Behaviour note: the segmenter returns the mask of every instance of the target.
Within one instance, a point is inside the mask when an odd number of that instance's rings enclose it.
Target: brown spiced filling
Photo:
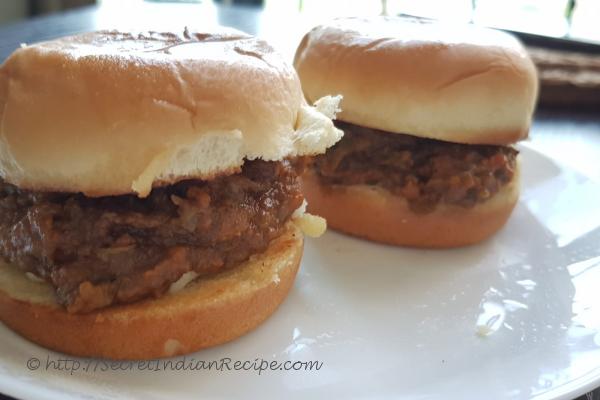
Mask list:
[[[390,133],[337,121],[336,125],[345,132],[344,138],[324,154],[315,157],[314,169],[322,182],[332,185],[375,185],[383,187],[394,194],[405,198],[413,211],[424,214],[433,211],[440,203],[470,208],[491,198],[513,179],[515,171],[518,151],[511,147],[487,145],[468,145],[421,138],[403,134]]]
[[[266,249],[270,241],[280,234],[284,225],[303,201],[297,177],[302,168],[302,161],[267,162],[258,160],[245,162],[240,173],[207,181],[189,180],[153,190],[148,197],[141,199],[133,195],[112,196],[92,198],[79,194],[38,192],[23,190],[0,180],[0,257],[47,281],[55,287],[58,300],[71,312],[87,312],[113,304],[133,302],[148,297],[159,297],[186,272],[194,271],[200,275],[208,275],[233,266]]]

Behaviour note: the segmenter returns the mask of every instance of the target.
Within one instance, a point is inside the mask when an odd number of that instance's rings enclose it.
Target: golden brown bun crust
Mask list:
[[[207,32],[158,33],[154,32],[136,33],[112,31],[93,32],[27,46],[16,50],[0,68],[0,177],[22,188],[53,191],[82,192],[90,196],[115,195],[130,193],[147,194],[153,186],[168,184],[187,178],[209,179],[217,174],[236,172],[245,159],[280,160],[289,156],[321,153],[341,137],[329,118],[306,104],[295,69],[265,42],[229,28],[220,28]]]
[[[350,18],[335,20],[331,24],[316,27],[305,36],[297,49],[294,64],[299,74],[306,98],[310,102],[326,94],[343,95],[342,110],[337,119],[355,124],[386,131],[461,143],[502,145],[515,142],[527,136],[537,96],[538,85],[535,67],[523,47],[514,37],[502,32],[465,25],[453,25],[449,23],[436,23],[407,18],[381,17],[377,18]]]
[[[128,305],[113,307],[89,314],[80,315],[67,313],[53,302],[52,292],[48,285],[29,281],[22,272],[6,265],[0,265],[0,320],[26,338],[45,347],[72,355],[116,359],[150,359],[188,353],[235,339],[253,329],[271,315],[287,295],[294,281],[302,255],[303,236],[291,221],[285,233],[273,241],[265,252],[240,266],[214,277],[195,281],[177,293]]]
[[[482,241],[495,233],[505,224],[518,200],[519,190],[518,176],[508,185],[486,202],[478,205],[471,209],[464,209],[459,207],[439,206],[431,213],[420,215],[411,211],[403,197],[393,195],[380,187],[359,185],[347,186],[338,185],[330,186],[321,184],[314,173],[308,172],[302,178],[303,191],[308,202],[308,210],[325,218],[329,227],[345,233],[379,242],[402,246],[433,248],[446,248],[464,246]]]

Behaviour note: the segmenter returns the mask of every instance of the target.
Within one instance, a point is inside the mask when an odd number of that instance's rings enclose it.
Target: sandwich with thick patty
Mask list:
[[[517,202],[519,191],[519,152],[510,145],[527,136],[537,95],[537,80],[534,66],[521,44],[513,37],[502,32],[465,25],[455,25],[410,18],[357,18],[339,19],[327,25],[318,26],[305,35],[297,50],[294,63],[300,77],[307,100],[314,101],[326,94],[342,94],[341,110],[334,124],[345,132],[343,139],[325,153],[314,158],[314,162],[303,177],[303,189],[309,203],[309,210],[325,217],[330,227],[354,235],[385,243],[422,247],[452,247],[476,243],[490,236],[504,225]]]
[[[318,235],[324,228],[323,220],[303,213],[304,201],[298,178],[305,165],[306,156],[322,153],[343,135],[330,120],[339,100],[327,96],[311,108],[305,102],[296,72],[267,43],[232,29],[220,28],[210,32],[140,33],[109,31],[89,33],[23,47],[15,51],[0,68],[0,258],[0,320],[35,343],[70,354],[124,359],[172,356],[228,341],[249,331],[267,318],[286,297],[297,271],[302,252],[303,231]]]

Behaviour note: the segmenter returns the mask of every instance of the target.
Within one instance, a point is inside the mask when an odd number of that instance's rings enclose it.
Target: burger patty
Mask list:
[[[303,161],[264,162],[266,161],[246,161],[240,173],[208,181],[190,180],[153,190],[148,197],[141,199],[133,195],[127,195],[92,198],[80,194],[25,191],[5,182],[0,182],[0,255],[7,261],[51,283],[56,288],[57,300],[71,312],[86,312],[118,303],[130,303],[150,296],[159,297],[185,273],[192,271],[200,275],[212,274],[235,265],[266,249],[270,241],[280,233],[283,226],[303,201],[297,177],[303,167]]]
[[[344,138],[324,154],[316,157],[313,166],[322,183],[338,185],[377,185],[405,198],[413,211],[422,214],[431,212],[441,203],[470,208],[489,199],[512,180],[514,176],[518,151],[510,147],[486,145],[466,145],[416,137],[404,134],[390,133],[336,121],[336,126],[344,131]]]

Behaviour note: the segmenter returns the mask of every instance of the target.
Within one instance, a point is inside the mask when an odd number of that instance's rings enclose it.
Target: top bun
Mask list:
[[[15,51],[0,68],[0,175],[7,181],[25,189],[55,191],[82,192],[89,196],[115,195],[133,193],[144,196],[155,186],[190,178],[209,179],[217,175],[236,172],[246,159],[279,160],[291,156],[321,153],[340,139],[341,133],[331,122],[339,98],[324,98],[315,109],[305,104],[297,74],[267,43],[232,29],[219,28],[210,32],[142,33],[107,31],[88,33],[23,47]]]
[[[336,20],[328,25],[318,26],[305,35],[297,50],[294,63],[301,79],[305,95],[310,102],[326,94],[339,94],[343,96],[342,111],[337,118],[350,123],[386,131],[460,143],[504,145],[517,141],[527,136],[538,91],[535,67],[522,46],[513,36],[499,31],[467,25],[456,25],[413,18],[378,18],[349,18]]]

